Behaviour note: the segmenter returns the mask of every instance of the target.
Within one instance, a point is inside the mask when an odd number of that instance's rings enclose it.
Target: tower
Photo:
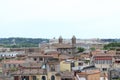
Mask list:
[[[76,37],[74,35],[71,40],[72,40],[72,54],[74,55],[76,51],[75,52],[76,45],[75,47],[76,41]]]
[[[76,37],[74,35],[72,38],[72,45],[76,44]]]
[[[59,44],[63,43],[63,39],[60,35],[59,40]]]

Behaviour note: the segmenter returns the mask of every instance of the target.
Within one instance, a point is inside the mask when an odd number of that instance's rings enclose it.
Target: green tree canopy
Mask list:
[[[85,49],[81,47],[78,47],[78,52],[82,52],[86,50]]]
[[[120,42],[112,42],[114,43],[110,43],[106,45],[104,45],[104,49],[109,50],[113,50],[118,47],[120,47]]]
[[[90,50],[93,51],[96,49],[93,47],[91,47]]]

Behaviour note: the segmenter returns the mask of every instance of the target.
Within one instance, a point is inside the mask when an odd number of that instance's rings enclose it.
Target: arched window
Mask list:
[[[55,80],[55,76],[52,75],[51,78],[51,80]]]
[[[46,77],[44,76],[42,76],[42,80],[46,80]]]

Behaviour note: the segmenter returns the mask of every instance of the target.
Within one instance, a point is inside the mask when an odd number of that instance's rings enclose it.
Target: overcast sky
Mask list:
[[[70,38],[74,35],[78,38],[120,38],[120,0],[0,0],[0,37],[23,37],[42,38],[51,38],[56,37],[57,39],[60,35],[64,38]]]

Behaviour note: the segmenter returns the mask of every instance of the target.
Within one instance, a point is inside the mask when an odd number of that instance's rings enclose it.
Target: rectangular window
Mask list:
[[[71,63],[71,67],[75,67],[75,64],[73,63]]]
[[[107,71],[107,68],[102,68],[103,71]]]
[[[33,75],[33,80],[37,80],[35,75],[34,77]]]
[[[6,64],[4,64],[4,68],[6,68]]]
[[[78,63],[78,66],[82,66],[84,64],[82,63]]]
[[[9,68],[11,67],[11,64],[8,64]]]
[[[34,58],[34,61],[37,61],[37,58]]]
[[[16,67],[15,63],[13,66]]]
[[[50,67],[51,71],[55,71],[55,65],[50,65]]]
[[[43,61],[43,57],[42,59],[40,56],[39,61]]]

